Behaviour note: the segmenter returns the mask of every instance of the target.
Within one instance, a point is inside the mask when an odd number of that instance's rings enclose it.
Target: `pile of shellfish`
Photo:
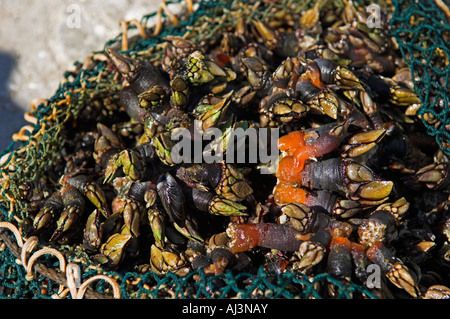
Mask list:
[[[326,272],[344,283],[366,285],[374,296],[382,298],[449,298],[450,232],[448,158],[426,132],[420,118],[415,115],[422,102],[414,91],[412,75],[389,33],[388,13],[381,11],[378,26],[371,26],[366,13],[346,1],[341,10],[316,5],[298,17],[277,15],[266,21],[248,17],[245,11],[237,11],[235,26],[205,41],[192,41],[187,37],[166,36],[163,59],[149,62],[108,47],[104,53],[107,66],[122,87],[114,109],[94,103],[80,113],[75,126],[65,128],[67,139],[58,161],[50,165],[47,176],[38,181],[22,184],[21,189],[31,221],[27,236],[36,235],[44,242],[80,247],[92,262],[106,269],[142,272],[152,271],[162,276],[169,272],[184,276],[199,268],[211,276],[230,271],[255,273],[260,266],[273,275],[296,270],[310,276]],[[175,161],[172,151],[177,144],[173,137],[178,131],[207,133],[213,127],[223,133],[210,152],[219,152],[230,140],[229,131],[267,128],[278,132],[276,168],[267,173],[267,164],[246,159],[237,163],[229,161]],[[331,284],[323,289],[324,296],[335,296],[335,287]],[[244,143],[244,151],[252,149],[249,142]],[[191,157],[199,155],[194,148]]]

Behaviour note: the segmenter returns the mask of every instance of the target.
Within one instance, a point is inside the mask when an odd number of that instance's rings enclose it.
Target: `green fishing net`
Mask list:
[[[0,234],[3,242],[0,254],[0,298],[54,298],[71,297],[67,290],[67,277],[59,270],[64,262],[79,265],[81,283],[96,275],[103,275],[113,279],[118,285],[122,298],[321,298],[320,288],[327,284],[334,284],[337,288],[337,298],[375,298],[366,287],[350,283],[344,284],[326,273],[310,276],[299,272],[269,273],[260,268],[256,273],[243,273],[236,275],[229,272],[215,276],[206,276],[203,270],[194,271],[183,277],[170,273],[161,277],[152,272],[143,274],[131,272],[123,273],[106,271],[91,263],[84,253],[68,246],[51,246],[66,258],[62,261],[51,254],[44,254],[37,259],[31,271],[23,263],[24,245],[19,243],[10,230],[1,227]],[[85,63],[75,62],[74,71],[67,71],[62,82],[53,96],[39,104],[28,114],[32,119],[29,126],[20,131],[8,148],[0,154],[0,169],[2,184],[0,207],[2,222],[11,222],[21,233],[29,221],[24,204],[20,201],[21,195],[20,185],[25,182],[37,180],[48,168],[48,164],[56,160],[65,140],[61,133],[64,126],[74,125],[80,113],[98,103],[112,110],[116,109],[120,85],[111,73],[105,72],[106,61],[95,51]],[[450,30],[449,18],[442,9],[439,2],[430,0],[422,1],[392,0],[391,31],[413,75],[415,89],[420,95],[422,105],[418,112],[428,129],[428,133],[434,137],[445,152],[450,155],[447,108],[450,70],[448,66]],[[195,12],[184,15],[176,25],[170,22],[172,17],[164,11],[144,16],[139,23],[147,28],[147,33],[128,38],[124,47],[124,33],[105,44],[105,48],[113,46],[134,58],[153,61],[161,60],[164,51],[160,45],[167,35],[183,36],[186,32],[190,32],[190,39],[195,40],[198,35],[205,41],[236,23],[228,13],[240,5],[255,5],[254,1],[224,1],[197,1]],[[291,8],[296,15],[313,6],[312,2],[287,0],[280,4],[269,1],[250,13],[248,19],[257,18],[261,19],[275,12],[274,8]],[[112,298],[112,288],[107,280],[100,278],[86,292],[86,298]],[[160,13],[166,22],[159,34],[152,35],[155,27],[147,25]],[[127,31],[138,31],[134,25],[130,24]],[[166,2],[167,6],[181,1]],[[37,243],[36,250],[42,247]]]
[[[450,154],[449,133],[449,119],[447,107],[448,106],[450,85],[449,81],[450,71],[449,59],[450,55],[449,40],[450,33],[449,14],[446,10],[442,10],[443,6],[440,1],[393,1],[395,10],[391,20],[392,34],[397,40],[398,45],[414,77],[414,87],[421,97],[422,105],[418,112],[427,128],[429,134],[435,137],[439,145],[446,154]]]

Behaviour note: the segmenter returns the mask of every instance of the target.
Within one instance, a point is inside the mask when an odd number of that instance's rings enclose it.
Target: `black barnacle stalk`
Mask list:
[[[295,33],[291,32],[279,32],[269,27],[269,26],[258,20],[253,20],[254,31],[256,38],[261,38],[267,48],[282,58],[289,57],[294,57],[298,54],[299,48],[298,42]]]
[[[167,45],[164,52],[164,56],[162,62],[162,67],[163,71],[169,74],[172,78],[177,71],[181,69],[186,62],[188,55],[198,50],[197,46],[192,42],[188,40],[181,37],[172,36],[168,36],[165,38]]]
[[[26,209],[30,213],[36,214],[41,209],[44,204],[54,192],[53,186],[45,181],[39,181],[35,182],[27,182],[23,183],[18,186],[19,196],[20,200],[24,201],[27,205]]]
[[[38,234],[50,226],[55,219],[57,214],[60,212],[64,205],[60,192],[54,192],[44,203],[40,210],[34,218],[32,226],[27,235],[32,235],[32,234],[36,235]]]
[[[427,136],[420,134],[417,136],[421,144],[415,143],[416,137],[413,135],[404,131],[398,124],[393,123],[389,123],[385,127],[386,132],[380,141],[378,141],[374,147],[364,155],[360,157],[361,161],[375,170],[379,172],[400,173],[404,175],[408,175],[419,170],[420,168],[424,167],[424,163],[430,163],[431,159],[426,150],[419,145],[424,144],[430,146],[434,146],[435,142]],[[409,186],[413,186],[412,180],[405,178],[405,183]]]
[[[269,126],[270,127],[277,127],[283,124],[298,120],[305,117],[310,110],[310,106],[297,99],[288,96],[284,93],[275,93],[269,96],[268,96],[262,100],[259,106],[260,120],[263,127]]]
[[[328,255],[327,264],[327,272],[332,275],[340,279],[345,282],[350,282],[351,280],[353,263],[352,259],[351,250],[351,243],[348,238],[342,237],[336,237],[338,238],[333,238],[330,244],[330,250]],[[336,296],[336,287],[332,284],[328,284],[328,291],[332,296]]]
[[[143,124],[149,111],[156,109],[160,110],[166,107],[168,102],[163,98],[170,93],[170,88],[168,82],[157,68],[150,64],[143,62],[134,60],[124,56],[109,48],[108,47],[107,52],[111,60],[128,84],[121,89],[120,94],[120,100],[121,104],[131,118]]]
[[[64,207],[56,223],[56,228],[49,240],[52,241],[61,241],[70,240],[71,232],[75,231],[76,232],[82,217],[85,212],[85,201],[83,195],[74,187],[70,185],[65,185],[60,190],[63,207]]]
[[[403,87],[391,79],[374,74],[365,72],[360,72],[356,71],[355,73],[357,77],[364,85],[365,89],[370,95],[373,100],[381,105],[388,103],[399,106],[409,106],[413,104],[421,104],[420,99],[414,91],[406,87]]]
[[[156,152],[151,143],[144,143],[131,149],[126,149],[111,156],[105,169],[105,174],[104,183],[111,182],[118,173],[119,168],[122,167],[124,174],[133,181],[139,181],[143,179],[148,179],[156,175],[159,170],[159,167],[156,162]]]
[[[139,99],[138,95],[131,86],[126,86],[121,89],[120,96],[120,102],[129,116],[133,119],[141,123],[144,123],[148,111],[144,109],[139,106]]]
[[[363,84],[355,75],[351,70],[343,66],[332,60],[320,58],[314,60],[319,70],[320,74],[320,78],[323,83],[328,84],[336,84],[341,89],[364,90]]]
[[[52,241],[61,241],[70,240],[71,233],[77,231],[79,227],[85,211],[86,203],[85,198],[89,200],[98,210],[103,216],[107,217],[111,215],[107,197],[104,191],[100,185],[96,183],[93,176],[84,174],[73,174],[73,176],[69,175],[64,175],[60,181],[61,185],[60,189],[47,199],[39,212],[34,218],[33,225],[28,234],[36,235],[41,233],[56,221],[56,229],[49,240]]]
[[[339,110],[339,102],[335,95],[332,91],[322,90],[309,81],[300,80],[296,83],[295,90],[296,96],[302,101],[307,104],[311,107],[311,111],[321,114],[325,114],[334,119],[337,119]]]
[[[157,85],[163,88],[168,93],[170,90],[167,82],[157,68],[151,64],[134,60],[122,55],[107,47],[107,52],[111,60],[118,70],[127,81],[127,82],[133,89],[137,95],[147,91]]]
[[[244,216],[248,215],[245,212],[247,207],[237,202],[224,198],[224,197],[211,192],[203,191],[197,188],[192,188],[192,196],[193,202],[196,208],[201,211],[209,213],[213,215],[230,216]]]
[[[392,240],[398,238],[398,232],[395,217],[389,211],[381,210],[376,210],[366,219],[364,219],[358,229],[358,233],[360,240],[362,244],[368,247],[374,243],[379,240],[388,243]]]
[[[301,203],[292,203],[284,205],[281,209],[282,213],[278,218],[278,222],[281,224],[287,223],[289,224],[303,234],[310,233],[314,233],[319,230],[327,228],[329,226],[331,219],[329,214],[313,210],[311,207]]]
[[[293,269],[298,269],[305,270],[321,262],[327,252],[327,248],[331,240],[331,234],[328,228],[331,222],[331,217],[326,213],[320,212],[313,210],[308,206],[300,203],[285,204],[281,209],[283,214],[278,217],[277,222],[281,224],[289,224],[304,235],[309,234],[309,238],[306,238],[300,245],[298,251],[294,253],[299,260],[293,264]]]
[[[394,285],[407,291],[411,296],[416,297],[420,294],[417,287],[417,278],[399,258],[395,257],[391,250],[380,241],[376,241],[365,253],[372,262],[380,266],[382,272]]]
[[[97,123],[97,127],[99,134],[98,138],[95,140],[93,157],[94,157],[96,163],[103,169],[107,167],[108,163],[112,156],[113,156],[122,150],[123,146],[121,142],[111,129],[101,123]]]
[[[308,163],[300,174],[302,186],[312,189],[319,189],[332,191],[340,193],[344,195],[348,195],[350,199],[377,203],[379,204],[387,199],[393,188],[393,181],[379,179],[370,168],[350,159],[345,159],[333,158],[324,161]]]
[[[184,181],[189,187],[198,187],[196,186],[211,187],[215,192],[215,193],[229,200],[236,201],[241,201],[251,195],[253,191],[243,173],[232,164],[222,163],[204,163],[202,164],[194,164],[190,166],[180,166],[177,170],[176,176]]]
[[[242,252],[250,250],[256,247],[262,247],[286,251],[297,251],[303,241],[302,237],[296,229],[289,225],[270,223],[257,223],[253,224],[249,223],[243,224],[230,223],[227,228],[226,233],[230,239],[229,246],[232,252]]]

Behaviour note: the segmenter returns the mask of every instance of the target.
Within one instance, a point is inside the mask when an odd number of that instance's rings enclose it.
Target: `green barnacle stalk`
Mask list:
[[[164,124],[166,124],[166,119],[163,115],[156,113],[153,112],[149,113],[144,122],[144,127],[145,137],[149,139],[151,139],[158,134],[164,130]]]
[[[189,88],[188,84],[182,76],[178,75],[171,80],[170,84],[172,93],[170,99],[172,105],[176,108],[180,109],[186,106],[186,105],[188,101],[189,92]]]
[[[229,94],[225,97],[216,96],[212,94],[208,94],[205,98],[202,99],[193,113],[197,120],[201,121],[201,129],[205,132],[208,128],[215,127],[222,118],[229,106],[231,101],[229,97],[232,96]]]
[[[156,246],[161,249],[164,248],[165,233],[164,218],[163,214],[157,209],[150,208],[147,212],[149,223],[152,231]]]
[[[246,75],[248,80],[250,84],[253,88],[260,88],[268,71],[269,68],[267,64],[264,60],[257,56],[248,57],[241,59],[246,68]]]
[[[229,200],[236,201],[240,201],[245,199],[245,198],[253,193],[253,190],[248,183],[245,178],[243,173],[232,165],[223,165],[222,179],[219,184],[216,188],[215,191],[222,196]]]
[[[142,173],[144,169],[142,157],[135,151],[131,150],[125,150],[116,154],[110,159],[107,167],[105,171],[105,176],[104,183],[108,183],[112,181],[115,176],[117,170],[122,167],[125,175],[130,179],[134,181],[140,180]]]
[[[220,152],[225,155],[228,148],[229,142],[233,143],[234,132],[242,130],[244,133],[250,126],[249,121],[237,121],[236,123],[235,118],[231,117],[222,125],[217,126],[223,132],[222,136],[218,138],[211,143],[212,149],[216,152]]]
[[[200,51],[194,51],[190,56],[189,54],[187,65],[186,64],[187,70],[186,74],[188,80],[195,86],[204,84],[209,82],[213,80],[214,76],[209,70],[205,63],[205,58]]]
[[[202,85],[210,82],[218,78],[223,78],[227,82],[234,80],[236,78],[236,74],[232,71],[228,69],[224,70],[218,65],[214,62],[205,58],[203,54],[199,51],[195,51],[189,55],[188,60],[186,66],[186,77],[191,84],[195,86]]]
[[[185,237],[193,241],[200,243],[204,243],[204,241],[202,237],[197,228],[197,223],[193,217],[188,215],[187,214],[184,225],[185,226],[181,226],[176,223],[173,224],[176,230],[180,233]]]
[[[209,204],[209,212],[214,215],[231,216],[248,216],[245,212],[247,207],[239,203],[225,198],[219,195],[215,195],[212,199]]]
[[[88,250],[92,250],[94,251],[100,248],[102,243],[103,229],[99,221],[101,213],[97,208],[90,214],[86,223],[86,226],[83,233],[83,246]]]
[[[184,255],[169,249],[160,249],[155,245],[151,245],[151,251],[150,262],[152,271],[160,275],[166,274],[168,272],[173,272],[182,276],[184,275],[187,270],[186,266],[186,260]]]
[[[131,235],[136,238],[139,236],[140,218],[140,210],[138,205],[135,201],[131,200],[127,200],[123,209],[122,215],[124,221],[124,225],[126,229],[130,234]]]
[[[164,90],[161,86],[157,85],[155,85],[155,86],[148,90],[142,93],[138,96],[139,100],[139,106],[144,109],[151,111],[156,111],[160,110],[165,106],[164,103],[166,98],[166,94]]]
[[[152,139],[152,145],[154,146],[156,154],[163,164],[167,165],[168,166],[174,166],[175,164],[172,159],[171,154],[172,149],[175,144],[174,143],[171,138],[171,134],[168,132],[162,132],[162,133]]]
[[[116,233],[110,236],[107,240],[101,247],[100,251],[102,256],[98,257],[102,259],[106,259],[107,266],[113,267],[117,266],[122,260],[125,254],[125,249],[128,244],[132,238],[132,235],[125,232],[120,233]]]

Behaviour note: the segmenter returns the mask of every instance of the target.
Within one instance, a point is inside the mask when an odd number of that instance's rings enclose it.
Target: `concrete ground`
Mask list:
[[[102,49],[105,43],[119,34],[119,21],[123,18],[127,20],[136,19],[140,20],[143,15],[156,11],[162,0],[40,0],[0,0],[0,151],[4,150],[10,143],[12,134],[17,132],[26,123],[23,118],[24,112],[29,111],[31,101],[37,98],[50,98],[56,91],[65,71],[72,68],[74,61],[82,61],[93,51]]]

